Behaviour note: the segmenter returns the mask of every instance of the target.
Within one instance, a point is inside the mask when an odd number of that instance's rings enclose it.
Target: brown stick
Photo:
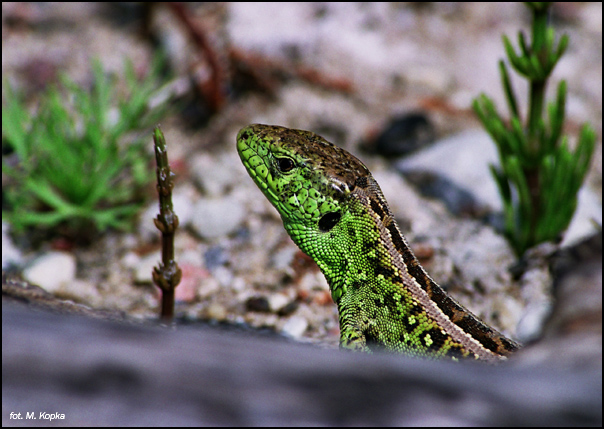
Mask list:
[[[157,187],[160,205],[160,213],[154,220],[155,225],[162,233],[162,261],[159,266],[154,268],[152,275],[153,281],[162,291],[162,298],[161,317],[164,321],[171,322],[174,314],[174,290],[181,280],[182,272],[174,258],[174,235],[179,223],[178,217],[174,212],[171,198],[173,186],[173,174],[169,168],[165,138],[159,126],[154,129],[154,137],[157,168]]]

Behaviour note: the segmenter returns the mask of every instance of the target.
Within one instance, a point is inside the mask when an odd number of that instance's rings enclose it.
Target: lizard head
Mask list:
[[[347,203],[359,180],[367,179],[370,174],[362,162],[345,151],[312,132],[268,125],[254,124],[241,129],[237,137],[237,148],[241,159],[251,177],[280,214],[288,232],[294,223],[297,227],[303,226],[324,232],[328,231],[336,225],[346,210]]]

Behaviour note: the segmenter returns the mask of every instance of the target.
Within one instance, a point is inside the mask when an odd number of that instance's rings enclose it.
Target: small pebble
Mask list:
[[[194,207],[191,224],[196,233],[202,237],[208,239],[226,236],[238,229],[245,217],[245,210],[242,204],[237,200],[233,198],[209,199],[205,198],[199,200]]]
[[[305,318],[297,316],[291,316],[284,325],[282,329],[282,333],[296,339],[301,337],[308,328],[308,322]]]
[[[232,170],[225,167],[239,161],[238,159],[233,159],[236,155],[229,153],[215,156],[204,154],[196,155],[191,162],[191,173],[194,179],[201,187],[206,194],[213,197],[219,197],[227,193],[229,188],[233,186],[237,179]]]
[[[272,312],[276,313],[288,304],[289,300],[290,299],[286,296],[282,294],[273,294],[268,297],[268,299],[269,307]]]
[[[291,301],[286,305],[279,310],[278,313],[279,316],[288,316],[294,312],[298,309],[299,305],[298,301]]]
[[[270,312],[270,307],[269,302],[267,298],[263,296],[255,296],[247,299],[245,305],[247,311],[264,312]]]
[[[152,272],[155,266],[159,266],[161,259],[161,255],[160,250],[152,253],[141,258],[138,262],[134,268],[134,279],[135,283],[140,284],[152,284]]]
[[[187,263],[179,264],[182,273],[182,277],[180,282],[174,291],[175,299],[179,301],[189,302],[193,301],[196,297],[199,286],[210,274],[204,269],[198,266],[192,265]]]
[[[73,254],[59,251],[51,251],[35,259],[23,272],[23,277],[32,284],[38,285],[51,293],[55,293],[59,291],[63,285],[74,280],[76,275],[76,260]]]
[[[207,308],[206,313],[207,318],[214,320],[221,321],[226,319],[227,313],[226,309],[222,305],[215,303],[213,303]]]
[[[432,142],[436,135],[434,127],[427,116],[422,112],[412,112],[391,119],[386,127],[376,139],[374,151],[383,156],[389,157],[405,155],[411,153]]]

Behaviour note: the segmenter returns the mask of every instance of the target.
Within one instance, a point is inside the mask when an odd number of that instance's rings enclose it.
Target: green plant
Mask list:
[[[516,52],[509,39],[504,34],[503,41],[508,59],[512,67],[529,82],[529,105],[526,119],[522,119],[521,114],[505,63],[498,62],[511,119],[506,123],[499,114],[492,100],[483,93],[473,101],[473,107],[479,118],[497,145],[500,163],[499,167],[491,164],[491,171],[497,183],[504,207],[504,233],[519,257],[532,246],[545,241],[556,241],[569,225],[577,205],[577,194],[588,170],[595,146],[595,131],[586,123],[582,127],[575,150],[571,151],[568,146],[568,138],[562,135],[565,113],[566,81],[559,82],[555,100],[547,105],[547,122],[543,115],[547,81],[552,71],[568,45],[569,37],[563,34],[556,46],[554,30],[548,23],[549,2],[526,2],[533,14],[531,46],[527,44],[524,34],[520,31],[518,39],[520,51]]]
[[[139,81],[130,62],[125,62],[124,73],[126,94],[119,94],[117,81],[109,77],[98,60],[92,62],[93,82],[91,90],[83,89],[65,76],[61,78],[61,90],[56,86],[51,87],[41,96],[36,113],[30,114],[23,101],[5,80],[2,115],[3,148],[9,147],[13,153],[9,156],[3,156],[2,167],[7,180],[3,182],[3,220],[7,220],[18,233],[30,228],[56,232],[58,226],[62,233],[74,236],[95,231],[101,232],[111,227],[121,229],[126,228],[140,207],[143,188],[154,178],[149,165],[151,154],[144,150],[143,144],[148,143],[148,134],[135,132],[153,124],[164,111],[164,107],[149,108],[149,100],[156,90],[161,60],[157,59],[146,79]]]

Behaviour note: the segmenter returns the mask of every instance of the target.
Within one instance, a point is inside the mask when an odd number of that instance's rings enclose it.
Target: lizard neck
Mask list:
[[[401,342],[401,338],[406,335],[410,338],[422,337],[417,327],[410,327],[404,332],[391,332],[389,337],[387,326],[400,324],[400,320],[410,320],[425,315],[436,329],[429,330],[431,340],[440,335],[438,344],[447,343],[455,345],[448,349],[434,349],[434,355],[450,352],[451,357],[458,349],[481,360],[497,360],[510,354],[517,348],[516,344],[484,323],[443,291],[441,287],[433,281],[416,259],[400,231],[376,181],[370,176],[351,193],[346,210],[337,224],[329,232],[309,231],[305,234],[294,234],[286,227],[300,248],[316,261],[329,283],[333,298],[339,309],[341,326],[346,326],[348,322],[358,324],[359,319],[367,321],[367,326],[362,328],[364,337],[368,339],[367,350],[372,344],[379,348],[396,348]],[[368,297],[375,303],[374,307],[365,306]],[[429,354],[428,346],[423,352]]]

